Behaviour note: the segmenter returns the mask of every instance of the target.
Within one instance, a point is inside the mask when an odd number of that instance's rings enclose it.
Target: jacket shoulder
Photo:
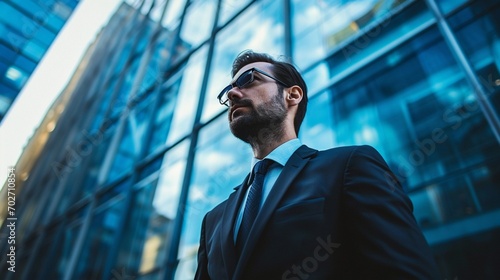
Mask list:
[[[339,146],[324,150],[320,150],[318,153],[319,156],[325,156],[346,157],[351,157],[353,153],[359,152],[362,153],[367,153],[371,154],[374,153],[378,154],[378,153],[374,147],[367,145],[349,145],[347,146]]]

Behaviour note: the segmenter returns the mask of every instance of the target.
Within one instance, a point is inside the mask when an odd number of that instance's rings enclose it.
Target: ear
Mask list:
[[[301,88],[299,86],[295,85],[286,89],[285,90],[285,99],[288,106],[295,106],[299,104],[303,97],[303,92]]]

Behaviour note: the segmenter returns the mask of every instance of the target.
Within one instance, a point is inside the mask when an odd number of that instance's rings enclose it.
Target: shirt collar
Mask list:
[[[270,159],[277,163],[278,163],[282,166],[284,166],[293,153],[302,145],[301,141],[297,138],[290,140],[282,144],[276,148],[268,155],[264,158]],[[253,168],[257,162],[261,161],[260,160],[254,157],[253,159],[252,157],[252,164],[251,166],[253,170]]]

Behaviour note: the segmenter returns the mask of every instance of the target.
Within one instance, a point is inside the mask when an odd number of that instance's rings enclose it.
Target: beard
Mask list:
[[[265,103],[258,106],[254,106],[252,101],[246,99],[237,101],[232,105],[239,105],[248,106],[251,110],[249,113],[239,116],[231,121],[231,115],[229,115],[230,129],[234,136],[251,145],[264,145],[274,140],[279,140],[284,134],[284,122],[286,118],[287,112],[285,103],[278,91],[274,98]]]

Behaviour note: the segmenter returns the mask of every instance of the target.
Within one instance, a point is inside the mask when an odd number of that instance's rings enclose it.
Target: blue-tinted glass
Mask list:
[[[65,21],[58,16],[54,14],[50,14],[46,19],[45,24],[46,27],[51,30],[55,32],[59,31],[65,23]]]
[[[495,228],[473,234],[468,234],[433,247],[433,252],[438,265],[441,269],[441,279],[453,279],[457,278],[470,279],[496,279],[498,274],[498,266],[495,258],[498,251],[495,249],[500,247],[500,228]],[[480,226],[477,224],[470,224],[463,227],[471,226],[472,231]],[[490,220],[500,220],[500,215],[492,216]]]
[[[0,83],[0,96],[14,100],[15,98],[19,92],[18,90],[9,85],[4,83]],[[0,62],[0,66],[1,68],[1,64]]]
[[[80,0],[65,0],[61,1],[63,2],[69,7],[67,8],[73,9],[78,5],[79,1]]]
[[[44,54],[47,49],[47,47],[34,42],[35,41],[30,41],[23,47],[22,52],[24,54],[28,57],[36,61],[40,61]]]
[[[7,41],[9,40],[8,38],[9,34],[12,34],[5,26],[0,23],[0,36],[3,40],[7,40],[5,42],[0,39],[0,61],[6,62],[7,63],[11,63],[16,57],[18,52],[16,52],[16,47],[12,44]]]
[[[14,64],[25,72],[31,74],[34,70],[36,68],[37,64],[31,60],[21,55],[19,55],[14,62]]]
[[[52,11],[50,5],[50,1],[40,0],[12,0],[10,1],[16,3],[19,9],[21,9],[26,16],[30,18],[34,21],[38,23],[43,24],[46,18]]]
[[[329,80],[330,76],[328,67],[327,63],[322,62],[306,72],[302,74],[305,81],[307,85],[308,91],[308,96],[311,97],[320,91],[328,85]]]
[[[17,89],[21,89],[22,88],[29,77],[29,74],[15,66],[10,66],[7,70],[6,72],[3,80],[8,84],[12,85],[13,87]]]
[[[86,131],[82,131],[80,139],[70,148],[68,155],[64,158],[69,158],[76,162],[53,162],[52,167],[57,176],[65,183],[61,186],[64,190],[63,199],[58,203],[57,214],[61,214],[74,204],[82,199],[91,195],[96,188],[102,163],[109,148],[112,136],[116,128],[116,123],[112,123],[110,127],[101,131],[90,133]]]
[[[177,103],[177,93],[178,93],[181,81],[180,76],[176,75],[164,85],[171,85],[167,88],[161,90],[161,99],[159,107],[154,118],[154,126],[151,138],[148,144],[149,145],[148,149],[150,153],[166,143],[167,135],[170,130],[173,114],[174,116],[176,101]],[[176,81],[176,79],[180,79]]]
[[[114,153],[113,163],[107,176],[106,182],[112,182],[119,178],[123,175],[127,173],[132,171],[134,164],[135,157],[138,152],[138,144],[134,138],[133,132],[133,128],[131,127],[130,120],[127,119],[123,129],[123,133],[115,154]]]
[[[296,61],[300,67],[304,67],[322,58],[329,53],[339,48],[342,44],[351,41],[364,32],[370,30],[368,37],[373,36],[378,36],[382,29],[385,29],[392,19],[392,14],[413,1],[376,1],[372,0],[354,1],[330,1],[328,4],[323,1],[297,1],[292,1],[293,36],[295,41],[294,47],[295,53],[293,54]],[[363,42],[366,42],[367,38],[362,38]],[[367,37],[366,33],[363,37]]]
[[[88,234],[84,243],[75,272],[73,276],[76,279],[103,279],[108,278],[104,271],[106,264],[109,260],[110,253],[117,239],[122,231],[122,225],[126,208],[126,204],[122,194],[110,199],[103,205],[95,210],[93,214],[92,221],[88,230]]]
[[[479,137],[479,133],[469,134],[464,132],[477,126],[475,122],[483,120],[470,118],[480,114],[471,91],[464,79],[463,74],[457,66],[443,41],[436,36],[438,29],[433,29],[391,52],[363,70],[335,84],[333,92],[335,97],[333,111],[338,122],[334,125],[338,144],[370,144],[379,148],[386,156],[391,166],[407,187],[416,187],[433,178],[438,178],[459,168],[468,161],[468,157],[462,156],[457,157],[455,150],[459,150],[461,155],[466,155],[477,148],[475,144],[462,148],[462,141],[473,141],[474,137]],[[460,117],[460,106],[469,108],[467,119]],[[486,136],[491,133],[487,127],[483,127]],[[492,144],[492,139],[486,142]],[[426,91],[430,87],[432,91]]]
[[[118,90],[118,92],[115,99],[111,101],[111,107],[112,105],[111,112],[111,116],[107,116],[112,118],[117,117],[122,114],[124,109],[127,104],[131,91],[137,72],[138,66],[139,66],[140,56],[135,56],[135,57],[131,66],[130,64],[130,68],[121,69],[122,75],[126,75],[121,84],[117,84],[118,88],[112,91]]]
[[[478,201],[482,211],[487,211],[493,210],[499,208],[500,193],[500,189],[497,183],[500,178],[500,161],[489,163],[470,172],[470,179],[474,184],[474,188],[477,194]]]
[[[134,191],[132,208],[135,209],[127,220],[124,238],[119,250],[118,257],[113,269],[124,269],[134,275],[147,273],[153,270],[164,266],[172,224],[176,216],[179,197],[184,175],[187,151],[189,147],[189,141],[184,141],[168,151],[162,159],[163,163],[159,170],[136,185]]]
[[[106,113],[109,109],[110,104],[113,93],[118,77],[113,77],[107,84],[105,93],[99,98],[103,98],[98,102],[98,109],[91,126],[90,127],[89,132],[92,133],[97,133],[98,130],[102,124],[106,121],[104,118]]]
[[[28,37],[28,35],[25,35],[32,28],[33,22],[32,20],[18,10],[12,6],[4,2],[0,2],[0,11],[2,11],[2,15],[0,18],[0,22],[2,22],[14,29],[16,29],[19,33],[23,34],[23,36]]]
[[[22,213],[23,219],[18,222],[17,226],[18,234],[17,238],[21,239],[25,236],[30,235],[34,228],[38,226],[44,222],[44,216],[46,216],[48,208],[47,206],[49,202],[49,196],[46,195],[46,192],[38,191],[32,196],[37,198],[36,199],[32,198],[27,201],[26,207],[22,208]],[[54,190],[55,184],[57,184],[56,180],[53,179],[48,181],[43,181],[43,184],[47,189]]]
[[[206,213],[222,201],[226,199],[236,186],[242,182],[250,170],[250,163],[253,156],[250,147],[245,143],[234,137],[229,131],[226,116],[221,116],[201,130],[194,166],[188,201],[186,205],[184,222],[179,250],[179,258],[182,265],[178,267],[177,275],[187,278],[191,278],[194,274],[196,258],[196,249],[198,245],[202,219]],[[233,151],[239,151],[237,154]]]
[[[246,49],[251,49],[257,52],[267,52],[271,54],[284,54],[284,45],[283,12],[282,1],[262,1],[254,4],[240,16],[217,34],[215,50],[205,99],[202,121],[207,121],[227,108],[225,106],[221,106],[216,97],[220,92],[231,80],[230,72],[232,63],[235,57],[242,51]]]
[[[333,114],[330,94],[326,91],[319,94],[310,99],[308,103],[308,109],[309,113],[307,113],[300,130],[300,138],[304,144],[308,145],[317,149],[328,149],[335,145],[335,129],[332,122],[332,118]]]
[[[132,169],[134,163],[138,157],[142,155],[144,147],[149,143],[145,143],[146,130],[150,119],[150,115],[153,109],[153,103],[154,99],[152,94],[147,94],[145,98],[139,102],[131,112],[128,118],[127,118],[123,134],[116,153],[114,156],[113,162],[109,173],[107,181],[110,182]]]
[[[0,39],[1,43],[15,52],[18,53],[20,49],[25,43],[27,39],[19,34],[17,30],[12,30],[9,26],[3,25],[0,22],[0,33],[2,36]]]
[[[233,0],[223,0],[222,2],[218,25],[220,26],[224,24],[230,19],[245,6],[251,1],[247,0],[235,1]]]
[[[10,65],[7,64],[2,61],[0,61],[0,76],[2,81],[7,71],[10,66]]]
[[[208,1],[204,0],[205,1],[193,1],[194,3],[190,4],[189,8],[185,17],[181,33],[181,39],[194,47],[198,45],[209,38],[211,30],[213,26],[213,22],[215,15],[217,1],[213,0]]]
[[[59,1],[54,4],[52,8],[52,12],[62,18],[63,20],[67,20],[71,14],[72,10],[76,5],[76,1]]]
[[[455,14],[450,19],[450,23],[455,31],[458,39],[463,50],[466,54],[476,73],[485,93],[489,100],[496,110],[497,116],[500,115],[500,22],[500,7],[496,1],[481,1],[464,8]]]
[[[436,0],[440,8],[443,13],[448,13],[461,6],[468,2],[472,2],[469,0]]]
[[[70,220],[69,224],[64,225],[65,227],[55,241],[52,255],[49,258],[45,255],[40,257],[40,259],[46,259],[49,261],[45,268],[48,270],[46,275],[47,279],[61,279],[67,271],[66,263],[70,261],[78,235],[81,229],[81,221]],[[58,263],[50,263],[54,260],[58,260]],[[42,249],[40,252],[44,252]]]
[[[57,243],[61,238],[63,229],[61,224],[58,224],[50,230],[47,230],[45,238],[41,242],[41,248],[38,252],[38,261],[34,263],[29,272],[26,272],[25,276],[32,279],[36,277],[46,277],[47,274],[51,274],[55,271],[49,271],[50,265],[49,263],[51,259],[50,257],[54,252],[54,248],[59,244]]]
[[[184,69],[176,75],[180,75],[182,77],[174,76],[166,83],[176,83],[180,81],[180,86],[175,103],[173,115],[171,120],[170,119],[162,117],[170,114],[170,104],[166,103],[159,109],[157,117],[166,121],[171,121],[167,137],[166,142],[168,144],[173,144],[183,137],[187,135],[191,132],[196,112],[196,107],[198,102],[198,98],[203,78],[203,73],[206,62],[207,48],[203,47],[191,56]],[[158,135],[160,143],[162,141],[164,136]]]
[[[33,33],[33,38],[37,41],[41,43],[43,45],[50,45],[53,41],[55,39],[56,35],[55,33],[46,29],[45,27],[41,26],[34,32]]]

